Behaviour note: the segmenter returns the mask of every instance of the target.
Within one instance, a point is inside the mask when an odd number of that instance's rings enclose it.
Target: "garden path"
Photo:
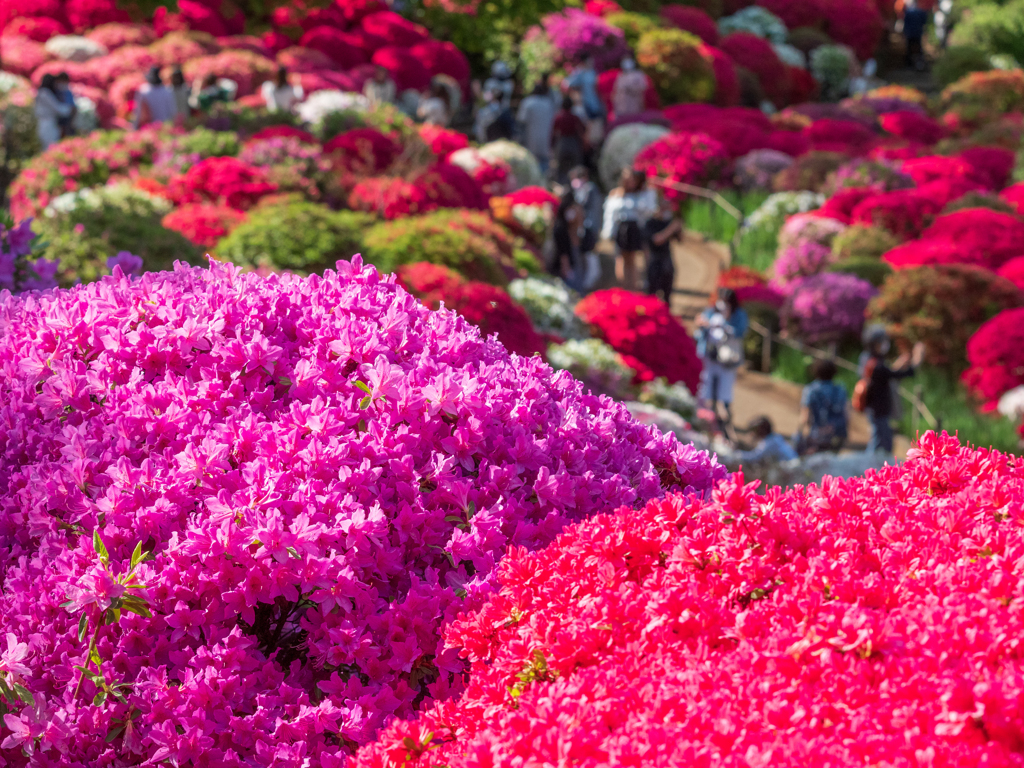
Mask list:
[[[672,301],[672,312],[683,320],[692,331],[692,321],[706,305],[717,284],[719,269],[728,266],[730,258],[727,246],[720,243],[704,241],[699,235],[689,233],[683,242],[674,246],[673,254],[676,270],[675,292]],[[734,395],[733,414],[735,423],[744,426],[758,416],[768,416],[780,434],[790,435],[796,430],[799,419],[801,385],[749,370],[742,370],[738,378]],[[855,450],[866,445],[869,435],[869,424],[861,413],[852,413],[849,446]],[[898,435],[895,454],[899,458],[904,458],[911,442]]]

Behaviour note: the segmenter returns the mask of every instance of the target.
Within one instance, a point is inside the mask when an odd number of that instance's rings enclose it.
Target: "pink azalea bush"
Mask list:
[[[674,488],[701,495],[725,472],[711,457],[632,420],[624,406],[582,393],[580,384],[537,359],[512,356],[451,311],[433,312],[357,258],[320,277],[243,274],[230,265],[123,276],[28,299],[0,299],[0,423],[4,423],[0,475],[0,625],[7,634],[0,655],[4,716],[0,739],[5,766],[154,764],[338,766],[392,714],[408,717],[422,696],[442,697],[458,690],[465,663],[441,641],[440,628],[490,594],[495,564],[508,547],[543,547],[568,523],[610,507],[639,505]]]
[[[1016,647],[1021,631],[1018,561],[1024,540],[1018,521],[1024,489],[1024,461],[1013,456],[962,446],[951,435],[927,432],[904,462],[848,480],[827,478],[819,485],[763,492],[737,474],[702,502],[671,496],[638,510],[622,509],[573,526],[541,552],[512,551],[499,568],[500,591],[478,610],[461,616],[445,637],[471,664],[469,687],[458,701],[434,703],[414,721],[394,723],[358,755],[351,768],[509,768],[522,765],[625,766],[769,766],[781,768],[820,766],[1020,766],[1024,672]]]

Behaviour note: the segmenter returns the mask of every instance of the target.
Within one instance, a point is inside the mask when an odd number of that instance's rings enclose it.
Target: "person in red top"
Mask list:
[[[555,162],[555,179],[561,184],[566,184],[571,170],[582,164],[584,160],[586,127],[582,120],[573,112],[573,100],[567,96],[563,98],[561,108],[554,120],[552,131],[552,145]]]

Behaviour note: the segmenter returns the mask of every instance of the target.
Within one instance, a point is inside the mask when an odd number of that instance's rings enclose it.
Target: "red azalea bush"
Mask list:
[[[129,13],[119,7],[115,0],[66,0],[64,4],[64,10],[70,26],[78,35],[101,25],[111,23],[126,23],[131,21]]]
[[[766,9],[781,19],[789,30],[801,27],[821,27],[826,20],[824,6],[828,4],[829,0],[758,0],[757,5]]]
[[[721,107],[731,107],[739,104],[741,100],[741,95],[739,79],[734,61],[724,52],[716,47],[706,46],[705,51],[706,55],[710,57],[715,79],[715,104]]]
[[[556,209],[560,203],[559,198],[551,192],[542,187],[534,186],[527,186],[519,189],[504,196],[510,205],[539,206],[549,205]]]
[[[990,410],[995,408],[1001,395],[1008,391],[1024,384],[1024,308],[1004,310],[981,326],[967,343],[967,356],[969,367],[964,373],[962,379],[965,384],[974,395],[985,402],[985,409]]]
[[[206,248],[211,248],[247,218],[245,213],[225,205],[202,203],[193,203],[180,206],[163,217],[162,224],[165,228],[178,232],[197,245]]]
[[[769,42],[753,34],[744,32],[735,32],[723,37],[717,45],[738,65],[745,68],[756,75],[766,95],[778,106],[782,106],[788,97],[790,86],[787,68],[779,58]]]
[[[1020,289],[1024,289],[1024,255],[1007,260],[997,271],[998,275],[1007,279]]]
[[[247,164],[233,157],[209,157],[190,167],[184,175],[172,179],[168,190],[171,197],[177,205],[191,203],[212,202],[226,205],[237,210],[245,210],[252,207],[262,197],[276,191],[278,186],[268,181],[264,170]]]
[[[718,40],[718,30],[714,19],[701,9],[685,5],[668,4],[661,7],[660,12],[661,18],[670,25],[695,35],[709,46],[715,46]]]
[[[349,34],[328,26],[317,26],[306,32],[299,41],[300,46],[309,49],[318,51],[331,59],[338,68],[348,69],[367,62],[368,57],[365,51],[361,48],[359,40]]]
[[[956,244],[964,256],[963,262],[978,263],[995,270],[1012,257],[1024,255],[1024,222],[1017,216],[985,208],[968,208],[938,217],[921,235],[922,239],[946,239]]]
[[[9,22],[21,18],[50,18],[63,24],[66,20],[60,0],[5,0],[0,7],[0,29],[6,27]]]
[[[423,124],[418,127],[419,136],[427,145],[435,156],[440,160],[446,160],[453,152],[469,147],[469,141],[465,134],[450,129],[428,124]]]
[[[729,153],[723,144],[705,133],[672,133],[644,148],[635,158],[633,167],[642,171],[650,178],[669,184],[683,183],[701,186],[718,179],[730,163]],[[677,201],[686,198],[686,193],[665,185],[663,192],[667,198]]]
[[[966,150],[955,156],[931,156],[919,157],[907,160],[902,165],[902,170],[911,176],[919,186],[935,181],[960,179],[981,185],[988,189],[1001,189],[1006,185],[1015,163],[1014,152],[996,147],[975,147]]]
[[[464,88],[468,87],[470,79],[470,65],[464,54],[451,42],[430,39],[417,43],[410,47],[410,52],[432,76],[443,75],[450,76]]]
[[[22,37],[37,42],[44,43],[53,36],[69,33],[67,25],[56,19],[45,17],[29,17],[14,19],[3,28],[3,36]]]
[[[825,119],[815,120],[804,132],[813,151],[836,152],[855,156],[859,156],[867,153],[876,139],[876,135],[872,130],[857,122],[851,120],[833,119]]]
[[[916,190],[898,190],[891,192],[867,196],[853,208],[850,217],[850,224],[865,224],[882,227],[901,239],[906,240],[919,236],[924,229],[941,210],[947,201],[940,202],[922,195]]]
[[[459,167],[447,162],[438,162],[418,174],[413,181],[416,187],[422,190],[425,198],[437,207],[448,208],[462,208],[480,210],[486,210],[488,206],[487,198],[472,176]]]
[[[2,61],[4,70],[23,77],[30,77],[34,71],[53,58],[51,54],[47,52],[42,44],[26,37],[6,35],[0,37],[0,61]]]
[[[1024,183],[1017,183],[1006,188],[1000,193],[1000,197],[1007,202],[1020,214],[1024,214]]]
[[[277,52],[274,59],[278,65],[287,68],[290,72],[299,74],[304,73],[316,73],[322,70],[333,70],[336,65],[332,58],[321,51],[301,46],[290,46]]]
[[[682,382],[692,393],[697,391],[702,366],[693,340],[676,318],[672,316],[667,305],[656,297],[642,295],[618,288],[592,292],[576,305],[575,314],[592,328],[594,335],[607,343],[621,355],[624,362],[637,372],[637,381],[649,381],[663,376],[671,383]]]
[[[859,59],[863,61],[871,58],[880,42],[885,29],[885,23],[872,0],[825,0],[821,5],[826,18],[826,26],[825,30],[834,41],[848,46],[853,49]]]
[[[431,73],[423,67],[421,63],[407,48],[396,46],[388,46],[378,50],[371,56],[371,63],[386,68],[400,90],[412,89],[422,92],[429,87],[431,80]]]
[[[371,212],[389,221],[432,211],[439,207],[427,199],[422,189],[411,182],[400,177],[371,177],[358,180],[353,186],[347,200],[349,206],[352,210]]]
[[[939,122],[917,111],[909,110],[900,110],[883,114],[878,118],[883,129],[890,134],[904,139],[933,144],[946,136],[946,130]]]
[[[340,172],[361,175],[374,175],[382,172],[390,166],[401,151],[401,146],[391,137],[373,128],[357,128],[338,135],[324,144],[323,153],[331,157],[333,166]]]
[[[307,131],[294,126],[283,125],[265,127],[251,135],[246,142],[255,142],[273,138],[295,138],[305,143],[312,144],[318,144],[319,142],[315,136]]]
[[[1020,459],[988,449],[963,448],[953,436],[926,432],[902,463],[850,479],[827,478],[820,484],[757,493],[740,472],[717,486],[709,501],[695,502],[673,495],[638,509],[623,508],[573,526],[541,551],[513,550],[498,568],[498,593],[449,627],[445,640],[471,664],[467,689],[457,700],[432,702],[415,720],[394,722],[357,755],[350,768],[473,768],[529,765],[618,766],[772,766],[1018,766],[1024,722],[1020,701],[1024,669],[1015,648],[1024,624],[1016,605],[1023,534],[1019,524],[1024,468]]]
[[[425,262],[400,266],[396,271],[401,284],[431,309],[437,309],[442,301],[446,308],[457,312],[479,329],[484,337],[494,334],[510,352],[524,356],[543,355],[546,348],[545,340],[535,331],[526,311],[512,300],[504,289],[483,282],[467,280],[450,268]]]
[[[701,133],[709,135],[726,147],[731,157],[738,158],[756,149],[772,148],[774,132],[772,124],[759,110],[740,107],[721,108],[707,104],[682,104],[666,108],[663,113],[670,122],[673,130],[680,133]]]
[[[817,216],[834,219],[845,224],[850,224],[854,211],[861,202],[878,194],[876,189],[864,187],[859,188],[849,188],[843,189],[827,200],[823,206],[812,213]]]
[[[734,266],[719,272],[718,287],[731,289],[735,291],[741,304],[746,305],[753,303],[765,304],[777,310],[783,305],[785,298],[783,294],[768,286],[767,278],[755,270],[742,266]]]
[[[365,15],[359,23],[361,28],[367,33],[383,39],[386,45],[406,47],[407,48],[429,39],[429,34],[425,28],[412,22],[392,11],[384,10]]]

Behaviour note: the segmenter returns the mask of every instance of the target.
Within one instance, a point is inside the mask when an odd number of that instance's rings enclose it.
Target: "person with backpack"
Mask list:
[[[864,339],[865,349],[860,358],[859,372],[860,378],[854,390],[853,407],[867,416],[871,425],[871,434],[867,448],[868,453],[883,452],[887,454],[893,454],[894,431],[892,424],[896,405],[895,383],[901,379],[913,376],[923,360],[925,348],[921,342],[915,344],[910,354],[901,355],[890,368],[886,361],[891,348],[891,342],[884,328],[880,326],[870,326],[865,330]]]
[[[848,432],[848,397],[846,388],[834,381],[839,369],[833,360],[816,360],[811,367],[812,382],[802,389],[800,420],[796,438],[798,453],[807,454],[823,451],[838,452],[846,441]]]
[[[729,288],[720,288],[714,305],[703,312],[697,319],[697,351],[703,362],[701,381],[700,399],[703,405],[713,412],[720,428],[724,431],[732,422],[731,404],[733,399],[733,391],[739,368],[744,359],[743,340],[749,325],[747,314],[741,307],[736,292]],[[718,402],[723,404],[726,416],[724,421],[718,412]]]

